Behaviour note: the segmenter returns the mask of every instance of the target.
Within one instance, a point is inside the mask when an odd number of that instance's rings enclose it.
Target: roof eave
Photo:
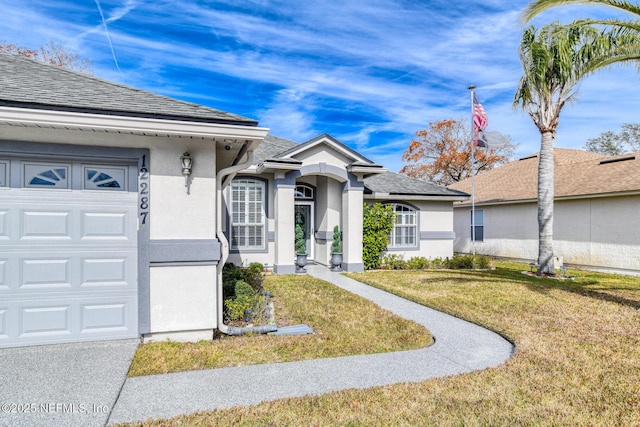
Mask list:
[[[391,193],[373,192],[369,194],[364,194],[364,199],[377,200],[387,200],[396,199],[422,201],[420,200],[429,201],[449,201],[451,202],[467,200],[470,196],[456,195],[442,195],[420,194],[409,194]]]
[[[154,136],[168,136],[191,137],[208,139],[251,140],[263,140],[269,129],[253,126],[236,125],[183,120],[176,120],[156,119],[126,116],[92,114],[66,111],[17,108],[0,106],[0,122],[9,125],[28,127],[33,126],[42,128],[63,129],[67,130],[72,129],[96,132],[97,131],[121,133],[130,133],[135,135]]]

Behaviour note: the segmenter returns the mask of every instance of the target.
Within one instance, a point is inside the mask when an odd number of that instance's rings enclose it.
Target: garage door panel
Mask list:
[[[61,299],[56,297],[18,300],[13,302],[11,307],[0,307],[0,346],[13,346],[105,339],[131,338],[137,336],[137,295],[97,296],[88,297],[89,302],[78,298]]]
[[[66,211],[51,211],[43,210],[39,211],[29,210],[23,210],[21,213],[21,239],[31,239],[35,238],[40,239],[72,239],[71,232],[71,224],[72,212]]]
[[[86,287],[109,286],[107,287],[117,286],[119,287],[126,286],[130,283],[134,275],[129,266],[131,262],[127,257],[117,257],[115,258],[82,258],[81,281],[81,286]]]
[[[110,304],[85,304],[81,306],[81,334],[88,334],[95,333],[99,331],[110,331],[114,332],[127,330],[127,309],[130,307],[125,303],[112,303]]]
[[[0,259],[0,292],[9,290],[8,273],[8,259]]]
[[[7,240],[9,240],[10,237],[8,232],[9,212],[5,210],[0,210],[0,241]]]
[[[20,263],[20,288],[25,290],[29,289],[46,290],[52,288],[64,288],[68,289],[72,287],[71,280],[71,259],[67,258],[59,259],[22,259]]]
[[[19,334],[19,338],[29,338],[27,337],[39,338],[72,334],[71,327],[71,308],[69,304],[51,305],[50,303],[45,305],[38,305],[27,307],[19,307],[20,324]]]
[[[0,342],[2,342],[2,340],[6,340],[9,338],[8,325],[7,318],[8,310],[9,309],[0,307]]]
[[[102,290],[137,290],[137,252],[131,249],[120,251],[115,248],[99,251],[69,251],[59,250],[55,257],[45,248],[39,247],[31,251],[11,253],[8,258],[0,259],[0,295],[5,295],[1,298],[8,298],[7,294],[24,295],[40,292],[76,292],[83,289]]]
[[[136,218],[136,216],[126,212],[109,213],[105,212],[82,212],[82,225],[81,238],[84,240],[99,238],[103,238],[123,240],[127,240],[130,235],[130,228],[133,224],[128,224],[130,217]]]

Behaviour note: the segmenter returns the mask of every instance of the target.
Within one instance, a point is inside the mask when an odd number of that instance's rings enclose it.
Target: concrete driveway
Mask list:
[[[139,340],[117,340],[96,342],[64,344],[0,349],[0,426],[105,426],[124,383]]]

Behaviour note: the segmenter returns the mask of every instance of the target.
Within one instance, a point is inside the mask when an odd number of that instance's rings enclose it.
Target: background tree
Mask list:
[[[553,224],[554,178],[553,145],[561,111],[565,104],[574,98],[577,83],[583,78],[603,66],[628,56],[627,46],[631,46],[636,42],[633,37],[621,36],[616,32],[604,33],[591,26],[586,25],[563,27],[557,21],[538,30],[531,26],[524,31],[519,48],[519,55],[524,73],[520,80],[514,98],[514,107],[519,107],[528,113],[541,134],[541,146],[539,158],[538,181],[538,226],[539,230],[538,273],[556,274],[553,263]]]
[[[640,124],[626,123],[622,125],[620,133],[609,131],[601,133],[598,137],[587,140],[584,149],[594,152],[607,155],[619,155],[624,153],[640,151]]]
[[[90,60],[86,58],[82,58],[77,54],[70,51],[66,48],[50,40],[46,45],[42,46],[37,50],[22,47],[14,44],[0,43],[0,53],[16,54],[53,65],[87,74],[92,74],[92,64]]]
[[[411,164],[405,165],[399,173],[409,176],[442,185],[448,185],[471,176],[471,166],[470,162],[471,152],[471,131],[464,120],[447,119],[428,123],[430,128],[416,132],[416,138],[412,139],[408,149],[403,153],[402,160]],[[476,148],[475,153],[475,160],[473,169],[476,174],[482,171],[491,169],[510,160],[514,153],[515,147],[507,136],[504,147],[493,149]]]

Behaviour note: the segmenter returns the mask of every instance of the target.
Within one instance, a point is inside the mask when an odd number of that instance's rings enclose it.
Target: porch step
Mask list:
[[[298,324],[300,325],[295,325],[278,328],[277,331],[269,333],[268,335],[297,335],[312,334],[313,330],[308,325],[302,324]]]

